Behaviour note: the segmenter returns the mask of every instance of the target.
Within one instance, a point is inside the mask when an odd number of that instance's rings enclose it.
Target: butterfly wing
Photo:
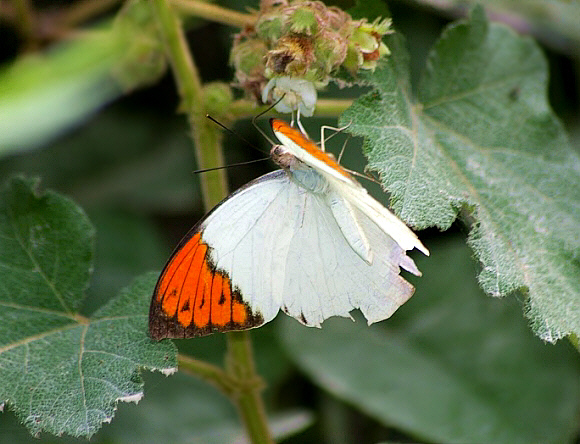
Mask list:
[[[284,169],[262,176],[229,196],[189,232],[179,245],[166,265],[155,288],[150,310],[150,334],[154,339],[195,337],[217,332],[253,328],[273,319],[280,309],[307,325],[318,326],[327,318],[335,315],[348,317],[352,309],[359,308],[370,323],[386,319],[413,294],[413,287],[399,275],[400,267],[420,276],[418,269],[404,251],[416,247],[429,254],[411,230],[377,202],[335,161],[297,131],[281,121],[273,121],[273,129],[284,145],[276,159]]]
[[[176,248],[161,274],[155,289],[150,308],[149,323],[150,335],[156,339],[197,337],[220,331],[241,330],[258,326],[272,319],[279,310],[280,302],[271,296],[281,294],[281,285],[275,276],[284,267],[279,255],[290,241],[293,225],[286,222],[291,212],[288,191],[293,188],[286,173],[279,170],[261,177],[241,188],[224,200],[189,232]]]
[[[362,229],[372,249],[372,259],[370,263],[352,246],[345,235],[350,225],[340,227],[331,209],[330,201],[340,200],[341,196],[331,191],[327,195],[308,194],[305,200],[299,229],[294,230],[285,264],[291,271],[286,274],[283,292],[282,310],[309,326],[320,326],[321,322],[332,316],[350,317],[349,311],[359,308],[370,324],[388,318],[413,294],[415,288],[399,275],[400,266],[415,274],[420,275],[414,263],[391,237],[383,232],[372,220],[358,209],[353,209],[358,229]]]
[[[150,333],[153,338],[183,338],[201,336],[219,331],[241,330],[256,327],[274,318],[280,309],[307,325],[316,326],[331,315],[348,316],[352,309],[359,307],[370,323],[387,318],[412,295],[413,287],[398,274],[400,265],[414,273],[419,273],[411,259],[406,256],[404,250],[363,213],[354,208],[355,224],[339,224],[330,206],[342,197],[335,193],[312,193],[299,186],[281,169],[253,181],[230,196],[189,232],[177,248],[165,267],[156,286],[150,310]],[[354,226],[363,231],[373,251],[371,263],[364,259],[351,245],[344,234]]]

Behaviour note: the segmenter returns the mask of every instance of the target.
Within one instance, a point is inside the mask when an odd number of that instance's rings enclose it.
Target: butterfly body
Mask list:
[[[150,334],[154,339],[196,337],[219,331],[240,330],[255,327],[271,320],[281,310],[308,326],[319,326],[329,316],[348,316],[352,309],[359,308],[370,323],[387,318],[413,294],[413,287],[399,275],[400,267],[419,275],[418,269],[404,251],[415,247],[428,253],[411,230],[379,203],[330,156],[299,132],[282,121],[272,119],[272,127],[281,144],[272,148],[272,159],[283,168],[262,176],[236,191],[215,208],[188,233],[178,246],[162,272],[154,292],[150,312]]]

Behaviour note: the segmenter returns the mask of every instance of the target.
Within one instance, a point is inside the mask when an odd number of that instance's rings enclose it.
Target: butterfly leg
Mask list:
[[[325,125],[321,126],[321,134],[320,139],[321,151],[325,151],[325,141],[333,137],[337,134],[343,131],[348,128],[351,124],[353,122],[349,122],[349,124],[343,127],[339,128]],[[332,130],[336,132],[327,138],[326,139],[324,134],[325,130]],[[344,151],[346,145],[346,141],[342,149],[339,157],[338,159],[339,163]]]
[[[298,108],[297,113],[297,125],[302,133],[306,136],[308,137],[308,135],[305,130],[301,123],[300,118],[300,111]]]

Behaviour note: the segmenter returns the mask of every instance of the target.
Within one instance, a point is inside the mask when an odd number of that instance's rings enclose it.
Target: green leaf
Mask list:
[[[388,44],[394,55],[367,79],[376,87],[375,91],[361,98],[342,116],[341,124],[352,122],[349,131],[366,137],[365,146],[370,168],[380,172],[385,187],[392,195],[393,209],[410,225],[421,228],[435,225],[446,230],[462,208],[475,221],[468,241],[483,265],[479,278],[483,290],[494,296],[504,296],[518,289],[527,289],[526,315],[531,318],[534,331],[544,340],[553,342],[570,333],[580,335],[580,158],[570,147],[564,130],[550,109],[546,99],[547,65],[541,51],[531,39],[520,37],[506,27],[487,23],[480,8],[475,8],[469,21],[450,26],[436,45],[429,58],[426,72],[418,92],[419,103],[412,102],[408,68],[408,57],[398,37],[392,37]]]
[[[148,373],[144,377],[147,393],[143,400],[137,405],[125,403],[119,405],[115,414],[115,420],[109,425],[100,429],[90,440],[90,444],[133,443],[189,443],[217,444],[247,442],[247,436],[233,403],[215,388],[204,381],[179,372],[169,379],[160,374]],[[293,409],[269,415],[268,422],[274,439],[281,441],[290,436],[295,435],[311,425],[313,421],[313,414],[306,410]],[[0,436],[3,442],[14,444],[31,442],[30,436],[23,427],[19,425],[10,411],[0,416]],[[34,444],[57,443],[86,443],[86,440],[63,437],[57,440],[52,435],[42,434],[34,440]]]
[[[553,0],[549,1],[541,0],[487,0],[483,2],[475,0],[451,0],[446,2],[437,4],[429,3],[433,7],[448,11],[440,14],[448,14],[454,10],[459,12],[470,5],[484,4],[487,11],[497,19],[516,27],[519,32],[532,33],[548,47],[559,52],[567,53],[573,57],[577,54],[580,47],[580,3],[576,1],[564,0]]]
[[[394,426],[422,440],[433,442],[554,443],[571,442],[578,428],[577,413],[580,407],[580,384],[579,359],[572,347],[565,342],[555,345],[545,345],[529,331],[515,299],[504,301],[483,297],[475,279],[463,279],[473,275],[474,264],[462,240],[450,238],[431,246],[431,258],[417,257],[417,264],[424,276],[415,280],[416,294],[387,321],[369,327],[357,316],[357,322],[334,318],[327,320],[320,330],[306,328],[288,317],[279,332],[280,339],[295,362],[316,384],[387,426]]]
[[[37,195],[33,189],[36,185],[35,180],[16,178],[9,181],[0,191],[0,263],[2,303],[19,305],[24,300],[27,306],[40,309],[31,316],[42,316],[66,324],[74,320],[74,314],[82,304],[82,293],[86,289],[92,262],[94,230],[85,213],[71,201],[53,192],[48,192],[41,196]],[[5,329],[10,338],[0,334],[0,340],[4,344],[8,341],[20,340],[16,326],[20,320],[7,317],[7,322],[15,322],[14,327]]]
[[[137,280],[88,319],[77,314],[88,282],[93,252],[93,229],[85,213],[70,200],[50,191],[40,195],[34,191],[34,181],[15,177],[0,189],[0,403],[8,405],[34,434],[44,431],[59,435],[65,433],[75,436],[92,436],[104,421],[110,421],[118,401],[138,401],[143,395],[143,384],[138,372],[141,367],[169,373],[176,368],[176,350],[171,342],[154,343],[147,335],[147,317],[149,300],[156,278],[156,274],[149,274]]]
[[[72,43],[64,44],[45,55],[36,55],[24,57],[0,72],[0,154],[29,149],[60,133],[64,129],[83,119],[89,114],[121,93],[119,86],[107,77],[107,73],[121,53],[115,48],[115,41],[95,36]]]

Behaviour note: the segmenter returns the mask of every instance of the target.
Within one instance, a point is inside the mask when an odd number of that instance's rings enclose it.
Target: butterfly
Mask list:
[[[350,311],[358,307],[370,324],[388,318],[413,295],[414,287],[399,275],[400,267],[416,275],[421,274],[406,251],[416,248],[428,256],[428,251],[410,229],[392,213],[372,197],[336,160],[300,131],[280,119],[271,119],[270,124],[280,144],[271,148],[271,159],[282,168],[250,182],[227,197],[191,229],[178,245],[162,271],[153,293],[149,317],[150,336],[155,339],[199,337],[213,333],[254,328],[270,321],[282,310],[305,325],[319,327],[324,320],[332,316],[350,317]]]

